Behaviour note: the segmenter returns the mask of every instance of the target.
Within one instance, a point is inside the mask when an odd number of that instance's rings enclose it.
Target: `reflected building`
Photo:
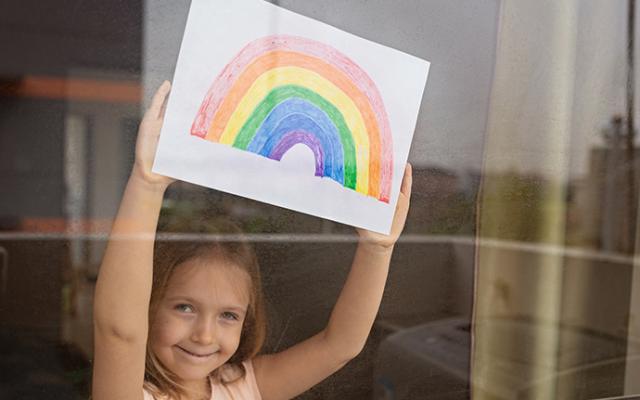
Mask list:
[[[631,156],[626,149],[626,138],[622,118],[614,117],[610,125],[603,133],[603,145],[592,147],[589,151],[589,173],[582,179],[575,182],[576,206],[579,211],[579,221],[576,231],[582,236],[578,240],[579,245],[614,253],[633,253],[635,221],[637,203],[636,188],[640,187],[640,148],[635,147]],[[630,185],[630,179],[636,182],[634,186]]]

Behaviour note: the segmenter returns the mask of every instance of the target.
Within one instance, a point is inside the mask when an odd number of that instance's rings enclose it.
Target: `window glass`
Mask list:
[[[414,174],[411,206],[404,232],[396,245],[381,306],[363,352],[342,369],[297,398],[304,399],[594,399],[640,395],[640,316],[640,277],[636,265],[640,176],[636,135],[636,12],[634,0],[529,0],[514,2],[496,0],[316,1],[281,1],[271,3],[432,62],[410,154]],[[0,222],[0,398],[80,399],[90,394],[93,353],[93,305],[95,285],[110,230],[133,165],[137,128],[157,86],[173,76],[190,2],[152,0],[51,2],[25,1],[3,6],[0,15]],[[264,353],[279,352],[323,330],[349,271],[358,240],[352,227],[178,181],[165,194],[158,226],[158,243],[207,241],[206,221],[220,215],[235,220],[255,248],[260,265],[269,321]]]

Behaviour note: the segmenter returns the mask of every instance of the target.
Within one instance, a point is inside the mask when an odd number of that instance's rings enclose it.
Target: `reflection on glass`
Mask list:
[[[640,393],[640,275],[635,267],[637,247],[638,162],[633,51],[636,45],[634,0],[500,1],[490,0],[371,2],[279,1],[279,5],[434,62],[410,156],[414,169],[413,201],[405,232],[396,250],[380,312],[365,352],[345,369],[300,398],[400,399],[593,399]],[[86,398],[91,371],[92,341],[91,309],[95,278],[109,228],[131,164],[139,114],[150,91],[172,75],[189,4],[149,0],[111,3],[60,5],[29,1],[2,9],[0,32],[4,37],[0,78],[0,246],[0,398]],[[324,323],[346,274],[355,242],[350,227],[178,182],[167,195],[159,228],[168,238],[174,232],[194,233],[190,221],[209,214],[225,214],[238,221],[255,243],[265,276],[265,291],[270,295],[268,350],[279,350],[308,336]]]
[[[635,357],[630,346],[634,339],[628,335],[636,222],[635,145],[628,117],[620,117],[632,96],[624,95],[625,72],[606,57],[626,58],[626,36],[627,13],[635,13],[632,3],[571,2],[544,2],[544,8],[532,3],[504,3],[501,18],[503,30],[500,35],[486,145],[479,218],[473,334],[474,340],[471,381],[474,399],[512,398],[541,399],[557,398],[588,399],[638,393],[625,384],[626,360]],[[524,19],[537,21],[543,26],[525,23]],[[535,33],[535,40],[526,39]],[[489,243],[486,239],[500,239]]]

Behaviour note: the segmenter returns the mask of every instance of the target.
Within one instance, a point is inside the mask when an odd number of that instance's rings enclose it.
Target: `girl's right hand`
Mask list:
[[[165,109],[165,102],[171,88],[171,83],[165,80],[154,95],[149,108],[146,112],[141,122],[139,129],[136,143],[135,160],[132,175],[141,178],[145,183],[165,188],[175,180],[152,172],[152,168],[158,143],[161,128],[163,124]]]

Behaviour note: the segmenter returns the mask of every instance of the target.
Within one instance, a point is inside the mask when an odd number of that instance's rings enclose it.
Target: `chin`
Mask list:
[[[181,364],[173,366],[172,370],[181,380],[188,381],[200,380],[205,378],[218,368],[224,364],[229,358],[222,360],[216,360],[217,362],[203,364],[201,365],[189,365]]]
[[[209,369],[205,369],[201,368],[200,369],[190,368],[184,368],[184,367],[174,372],[179,378],[184,381],[196,381],[204,379],[208,377],[216,368]]]

